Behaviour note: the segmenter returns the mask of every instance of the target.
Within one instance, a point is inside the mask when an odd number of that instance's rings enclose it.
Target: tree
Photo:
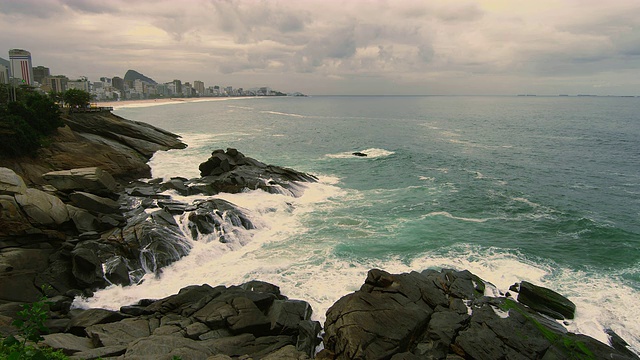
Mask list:
[[[54,133],[58,127],[65,126],[60,116],[60,110],[53,100],[46,96],[27,89],[16,90],[17,101],[0,103],[0,157],[9,157],[34,154],[48,135]],[[0,86],[0,98],[3,90]]]
[[[69,89],[63,93],[63,98],[66,104],[70,107],[84,107],[88,106],[92,98],[91,94],[85,91],[77,89]]]

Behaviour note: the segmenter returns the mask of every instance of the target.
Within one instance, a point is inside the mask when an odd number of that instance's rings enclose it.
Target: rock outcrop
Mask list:
[[[272,165],[267,165],[243,155],[235,149],[215,151],[213,158],[226,160],[219,163],[225,168],[211,167],[209,172],[217,174],[194,179],[175,178],[165,182],[158,178],[147,182],[135,181],[121,185],[106,171],[98,167],[93,167],[53,171],[43,174],[40,179],[47,182],[37,188],[27,187],[19,175],[7,168],[0,168],[0,221],[0,255],[7,251],[4,261],[5,272],[0,274],[0,281],[26,290],[13,293],[7,292],[0,293],[0,301],[29,302],[39,299],[39,286],[45,284],[52,286],[47,295],[56,296],[76,291],[88,293],[111,284],[126,285],[136,283],[149,273],[159,274],[162,268],[188,254],[194,241],[217,241],[232,250],[242,246],[252,237],[249,232],[256,228],[248,211],[221,199],[209,199],[186,203],[171,199],[164,191],[171,190],[185,195],[198,194],[214,195],[222,191],[239,192],[248,189],[259,189],[291,195],[301,194],[304,187],[300,181],[316,181],[314,176]],[[42,255],[38,264],[17,263],[11,251],[24,248],[32,249]],[[125,122],[110,129],[131,135],[131,124]],[[92,126],[76,125],[76,130],[89,131],[83,127],[95,128],[98,134],[98,125]],[[205,168],[217,161],[209,159]],[[157,138],[148,135],[159,143],[163,135]],[[184,231],[176,220],[184,223]]]
[[[186,148],[185,144],[180,141],[177,135],[144,123],[127,120],[108,112],[98,113],[74,113],[62,118],[67,126],[58,129],[50,140],[51,144],[39,150],[36,157],[4,158],[0,157],[0,166],[12,169],[29,184],[46,184],[43,174],[53,171],[97,167],[119,180],[130,180],[150,176],[150,169],[147,162],[155,151]]]
[[[440,271],[430,270],[395,275],[379,270],[371,270],[361,289],[340,299],[327,311],[324,340],[325,349],[318,355],[318,359],[546,359],[639,359],[633,353],[618,350],[587,336],[570,333],[556,321],[539,313],[508,296],[485,296],[485,287],[491,285],[467,271],[445,270]]]
[[[197,183],[189,187],[192,194],[214,194],[220,192],[236,193],[246,189],[261,189],[270,193],[283,193],[288,195],[299,196],[302,190],[297,186],[296,182],[316,182],[317,178],[312,175],[300,172],[292,169],[266,164],[246,156],[237,150],[229,147],[226,151],[220,149],[213,151],[210,158],[199,166],[201,177]]]
[[[74,359],[93,359],[120,356],[124,359],[172,359],[175,355],[185,359],[206,359],[215,356],[220,359],[242,358],[265,359],[282,359],[287,357],[293,359],[307,359],[312,357],[319,342],[320,323],[310,320],[312,310],[309,304],[300,300],[290,300],[281,294],[278,287],[264,282],[254,281],[232,287],[202,285],[183,288],[179,293],[160,300],[142,300],[136,305],[123,307],[117,312],[99,309],[63,311],[55,312],[56,318],[65,319],[67,325],[58,333],[46,335],[43,343],[55,349],[60,349]]]

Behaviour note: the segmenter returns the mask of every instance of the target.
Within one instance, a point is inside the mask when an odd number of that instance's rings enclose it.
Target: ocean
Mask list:
[[[309,185],[300,199],[257,191],[217,195],[247,209],[258,229],[234,232],[228,244],[205,238],[196,240],[189,255],[165,269],[159,278],[149,274],[141,285],[109,288],[97,292],[93,298],[75,302],[80,306],[115,308],[143,299],[165,297],[190,284],[233,285],[256,279],[277,284],[287,297],[307,300],[314,309],[314,319],[324,321],[325,312],[339,297],[359,289],[371,267],[393,272],[441,268],[468,269],[505,292],[515,282],[526,280],[552,289],[570,298],[577,306],[576,319],[568,322],[567,328],[606,341],[605,328],[611,328],[640,352],[640,207],[640,98],[599,97],[433,96],[316,96],[239,99],[142,107],[119,107],[113,112],[128,119],[146,122],[181,135],[189,148],[156,153],[150,163],[154,177],[199,177],[198,167],[215,149],[231,147],[261,161],[315,174],[321,182]],[[362,158],[351,154],[357,151],[368,155]],[[190,201],[196,197],[186,198],[173,194],[175,198]]]

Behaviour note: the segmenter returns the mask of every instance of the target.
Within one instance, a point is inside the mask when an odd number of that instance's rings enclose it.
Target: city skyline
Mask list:
[[[422,94],[426,95],[557,94],[640,95],[640,81],[637,74],[640,63],[640,2],[628,0],[605,3],[592,0],[545,1],[533,2],[498,0],[450,1],[358,1],[350,2],[324,1],[285,2],[188,0],[184,2],[144,1],[132,3],[116,0],[106,3],[90,0],[25,0],[0,2],[0,49],[25,49],[31,52],[33,66],[44,65],[53,73],[95,79],[105,76],[121,76],[127,69],[135,69],[161,83],[177,79],[215,84],[238,84],[247,88],[267,85],[285,92],[298,91],[309,94]]]

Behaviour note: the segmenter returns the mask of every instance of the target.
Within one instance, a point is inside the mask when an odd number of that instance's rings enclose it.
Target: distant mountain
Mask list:
[[[150,84],[157,84],[157,82],[150,78],[145,76],[142,74],[134,70],[128,70],[125,75],[124,78],[125,82],[127,80],[135,81],[134,80],[138,79],[142,81],[146,82]]]

